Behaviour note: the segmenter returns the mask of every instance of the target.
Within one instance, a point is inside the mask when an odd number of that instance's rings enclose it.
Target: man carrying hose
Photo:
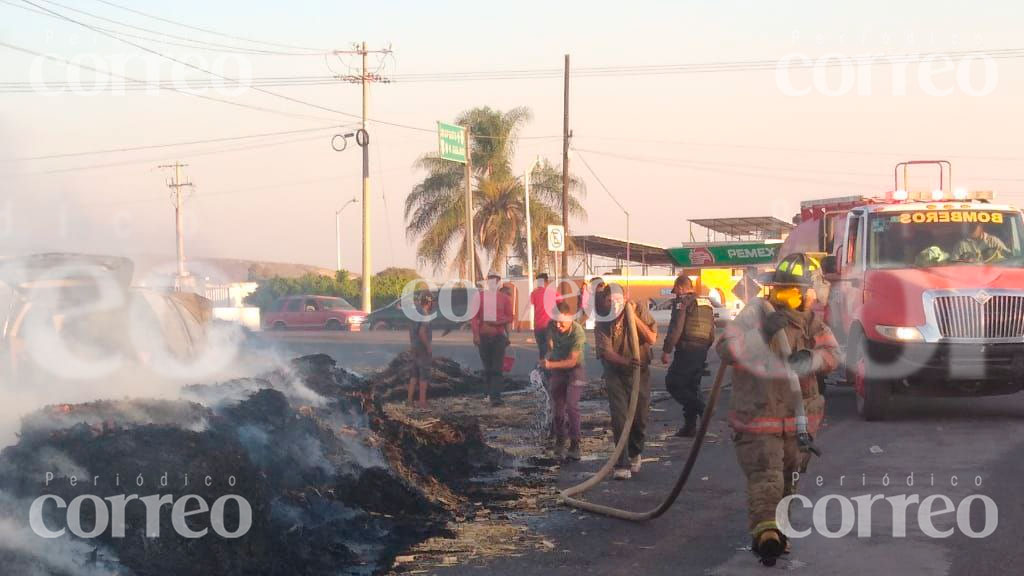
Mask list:
[[[629,442],[616,466],[613,478],[617,480],[627,480],[640,470],[645,439],[646,424],[650,401],[649,367],[651,360],[651,345],[657,341],[657,325],[646,305],[638,305],[634,300],[626,298],[622,287],[616,284],[603,285],[601,295],[595,294],[596,299],[597,325],[595,331],[595,345],[598,358],[602,360],[604,378],[615,440],[621,437],[628,412],[632,391],[634,372],[638,373],[640,390],[636,413],[629,435]],[[627,305],[633,311],[639,343],[639,356],[632,353],[624,312]]]
[[[772,566],[780,554],[788,552],[789,546],[776,521],[776,509],[782,498],[797,491],[792,472],[805,472],[814,440],[824,414],[824,399],[818,392],[817,375],[833,371],[840,362],[837,341],[814,307],[816,300],[827,301],[828,284],[822,278],[819,262],[804,254],[792,254],[781,260],[769,284],[769,298],[754,298],[727,328],[716,348],[723,362],[733,364],[733,387],[729,418],[739,463],[747,479],[748,510],[753,550],[765,565]],[[793,373],[798,380],[799,393],[794,392]]]

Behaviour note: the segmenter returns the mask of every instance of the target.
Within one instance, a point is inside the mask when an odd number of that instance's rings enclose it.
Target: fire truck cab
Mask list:
[[[893,395],[971,396],[1014,393],[1024,388],[1024,225],[1020,209],[992,202],[992,193],[950,189],[948,161],[916,161],[897,165],[893,190],[880,198],[855,196],[802,202],[800,220],[780,252],[780,257],[796,251],[824,253],[822,268],[832,285],[825,317],[845,349],[846,381],[855,387],[858,412],[867,420],[886,419]],[[907,169],[919,163],[939,166],[939,187],[924,191],[909,191]]]

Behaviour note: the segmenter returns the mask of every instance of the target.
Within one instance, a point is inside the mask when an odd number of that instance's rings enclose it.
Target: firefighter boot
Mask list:
[[[766,566],[771,567],[775,565],[778,558],[784,551],[786,547],[785,537],[776,530],[770,529],[762,532],[754,538],[752,549],[754,553],[758,556],[762,564]]]

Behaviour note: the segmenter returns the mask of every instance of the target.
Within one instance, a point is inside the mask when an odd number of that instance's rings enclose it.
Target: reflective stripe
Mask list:
[[[753,537],[757,538],[764,532],[770,530],[779,530],[778,526],[775,520],[771,520],[769,521],[763,521],[758,523],[751,532]]]
[[[734,412],[730,412],[729,421],[732,428],[739,432],[746,432],[758,434],[776,434],[786,432],[797,433],[797,417],[778,418],[772,417],[757,417],[747,421],[740,420]],[[807,416],[807,427],[810,432],[818,428],[823,417],[821,414],[812,414]]]

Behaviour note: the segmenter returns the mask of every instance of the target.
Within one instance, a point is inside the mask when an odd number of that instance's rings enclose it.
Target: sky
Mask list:
[[[372,48],[392,48],[380,72],[399,81],[370,87],[370,118],[422,129],[370,124],[372,269],[416,265],[415,242],[404,233],[403,202],[423,174],[412,168],[417,157],[436,149],[435,121],[450,121],[470,106],[529,107],[533,115],[518,146],[515,166],[522,171],[538,156],[561,162],[562,78],[423,82],[397,80],[412,74],[560,68],[567,53],[574,69],[761,61],[761,69],[590,77],[573,76],[571,85],[572,171],[587,183],[587,220],[570,222],[570,232],[625,237],[625,219],[609,192],[632,214],[632,240],[670,247],[688,241],[690,218],[770,215],[789,220],[804,199],[881,193],[892,188],[892,166],[906,159],[950,159],[955,186],[994,190],[1003,201],[1024,204],[1022,89],[1024,50],[1017,33],[1024,9],[1016,2],[697,2],[457,2],[235,1],[67,0],[30,2],[88,24],[135,34],[132,43],[233,77],[348,75],[354,62],[349,56],[226,53],[224,47],[172,46],[153,42],[155,32],[237,48],[295,51],[206,33],[123,10],[117,4],[181,24],[248,39],[327,50],[345,50],[364,40]],[[108,82],[107,77],[0,47],[0,253],[52,250],[174,256],[174,215],[162,165],[182,160],[193,186],[185,206],[187,255],[293,262],[335,267],[335,210],[361,192],[359,149],[331,150],[331,125],[352,124],[362,105],[358,84],[267,87],[284,98],[256,90],[195,90],[202,95],[265,109],[255,110],[164,90],[59,94],[37,89],[18,93],[3,88],[27,83]],[[42,14],[23,0],[1,0],[0,43],[138,77],[202,79],[203,74],[71,22]],[[361,269],[361,204],[352,204],[342,212],[342,267]],[[35,160],[25,158],[285,132],[290,135]],[[854,57],[932,54],[933,63],[851,65]],[[793,70],[777,68],[783,58],[816,66]]]

